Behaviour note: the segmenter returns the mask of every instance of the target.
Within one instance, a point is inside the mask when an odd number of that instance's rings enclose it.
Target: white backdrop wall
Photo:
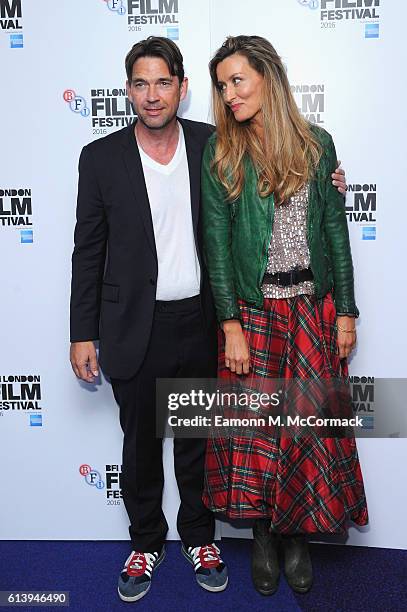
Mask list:
[[[359,346],[351,362],[351,375],[374,378],[405,377],[405,331],[400,322],[404,313],[405,282],[400,274],[406,257],[404,234],[407,220],[404,191],[406,164],[403,144],[407,134],[404,112],[406,46],[402,31],[405,9],[403,0],[257,0],[254,4],[241,0],[20,0],[0,0],[0,25],[2,152],[0,171],[0,244],[2,261],[0,315],[0,447],[3,485],[1,495],[1,539],[127,539],[127,517],[119,496],[121,433],[111,389],[103,377],[94,387],[77,382],[68,362],[68,302],[77,177],[77,162],[82,145],[122,127],[132,118],[123,93],[125,84],[124,57],[133,43],[153,33],[175,38],[183,53],[191,90],[181,109],[183,117],[204,121],[210,121],[208,60],[227,34],[259,34],[271,40],[284,60],[300,109],[333,134],[339,158],[343,161],[351,189],[346,198],[356,277],[357,301],[362,314],[358,322]],[[402,438],[358,441],[370,515],[370,526],[363,529],[350,528],[347,544],[407,548],[407,527],[403,518],[407,500],[403,466],[407,460],[407,442]],[[175,521],[178,499],[172,466],[171,441],[165,441],[166,486],[163,504],[170,524],[169,539],[177,538]],[[218,523],[218,535],[249,536],[249,531]]]

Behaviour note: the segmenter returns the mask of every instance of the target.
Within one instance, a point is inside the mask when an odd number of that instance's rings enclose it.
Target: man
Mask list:
[[[80,156],[77,219],[72,267],[71,325],[71,360],[74,371],[83,380],[93,382],[99,371],[93,340],[100,339],[99,363],[111,380],[114,395],[120,407],[120,421],[124,434],[122,473],[122,490],[124,503],[130,519],[130,534],[133,550],[119,579],[119,596],[126,601],[134,601],[145,595],[150,586],[152,572],[163,559],[165,538],[168,526],[161,508],[163,484],[162,441],[156,437],[155,400],[156,377],[216,377],[216,344],[215,321],[208,280],[203,265],[199,225],[200,169],[202,149],[213,128],[204,124],[176,118],[179,102],[186,97],[188,83],[184,75],[182,55],[176,45],[166,38],[151,37],[133,46],[126,58],[127,92],[138,118],[135,124],[84,147]],[[214,543],[214,517],[204,506],[201,498],[203,487],[205,440],[174,438],[174,465],[181,501],[177,519],[177,527],[183,543],[182,552],[194,566],[198,583],[208,591],[222,591],[227,585],[227,570]]]
[[[84,147],[80,159],[75,247],[72,259],[71,322],[71,362],[76,375],[87,382],[93,382],[99,371],[94,341],[100,339],[99,361],[105,373],[110,376],[114,395],[120,408],[120,421],[124,434],[122,472],[122,494],[130,522],[129,530],[133,549],[119,578],[118,594],[124,601],[137,601],[150,589],[152,573],[164,558],[164,543],[168,526],[161,507],[163,486],[162,441],[156,437],[155,378],[208,378],[216,376],[216,325],[208,279],[202,258],[202,245],[199,220],[201,155],[213,126],[177,118],[178,105],[187,93],[188,82],[184,75],[182,56],[176,44],[166,38],[150,37],[133,46],[126,58],[127,92],[138,118],[134,124]],[[181,500],[177,521],[183,553],[193,565],[198,584],[209,591],[222,591],[228,583],[227,569],[214,542],[214,517],[202,504],[205,440],[174,438],[174,467]]]

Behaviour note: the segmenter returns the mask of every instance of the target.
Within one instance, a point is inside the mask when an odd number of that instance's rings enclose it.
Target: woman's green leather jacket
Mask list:
[[[260,197],[257,190],[257,173],[250,159],[245,160],[245,184],[240,196],[233,202],[228,201],[225,190],[211,166],[216,144],[216,132],[209,139],[204,151],[202,165],[202,211],[205,259],[207,266],[219,321],[241,317],[236,299],[241,298],[255,307],[262,308],[263,300],[261,285],[266,266],[273,224],[274,196]],[[332,290],[337,313],[358,316],[359,312],[355,303],[353,268],[345,208],[344,198],[332,184],[331,174],[337,166],[337,158],[332,136],[322,128],[312,125],[311,129],[322,146],[322,155],[314,175],[310,182],[307,221],[307,237],[310,256],[310,264],[314,277],[315,294],[318,299]]]

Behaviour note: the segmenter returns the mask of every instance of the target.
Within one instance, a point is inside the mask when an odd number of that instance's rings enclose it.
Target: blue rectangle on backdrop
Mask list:
[[[167,29],[167,38],[169,38],[171,40],[178,40],[179,38],[179,28],[177,27],[170,27],[168,28]]]
[[[10,47],[13,48],[23,48],[24,44],[23,43],[23,34],[10,34]]]
[[[365,226],[367,227],[362,227],[362,240],[375,240],[376,238],[376,227],[374,226]]]
[[[39,415],[34,414],[30,415],[30,426],[42,426],[42,415]]]
[[[374,417],[372,416],[363,416],[362,419],[362,428],[365,429],[374,429]]]
[[[33,243],[33,230],[21,230],[20,233],[21,239],[21,243]]]
[[[377,23],[373,23],[375,24],[367,23],[369,24],[365,24],[365,38],[379,38],[379,24]]]

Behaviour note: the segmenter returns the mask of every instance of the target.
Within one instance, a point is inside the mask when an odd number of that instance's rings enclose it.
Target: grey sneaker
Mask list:
[[[188,547],[188,550],[182,545],[182,553],[194,567],[197,582],[203,588],[212,592],[219,592],[224,590],[228,583],[228,575],[227,568],[220,557],[220,550],[213,542],[212,544],[198,547]]]
[[[151,579],[153,571],[158,567],[163,560],[165,555],[165,550],[163,546],[161,553],[156,552],[152,553],[145,553],[133,551],[125,562],[125,566],[120,575],[118,585],[118,593],[121,600],[128,602],[134,602],[146,595],[151,585]]]

